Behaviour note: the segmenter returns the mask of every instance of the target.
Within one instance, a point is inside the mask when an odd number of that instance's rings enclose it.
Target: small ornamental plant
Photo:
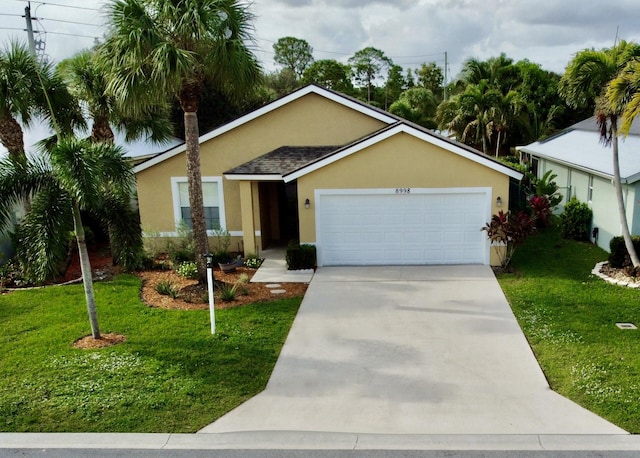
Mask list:
[[[198,279],[197,263],[190,261],[187,262],[184,262],[180,264],[176,270],[176,272],[179,276],[190,279]]]
[[[169,281],[159,281],[156,286],[156,290],[159,294],[168,296],[175,299],[179,296],[179,288]]]
[[[548,197],[544,195],[532,195],[528,200],[529,206],[534,214],[535,220],[535,224],[537,228],[543,228],[551,226],[551,221],[552,213],[550,201]]]
[[[500,211],[498,214],[494,214],[490,222],[486,224],[482,230],[486,231],[489,239],[497,251],[501,266],[504,268],[508,267],[516,250],[535,229],[535,220],[528,213],[521,211],[516,213]]]

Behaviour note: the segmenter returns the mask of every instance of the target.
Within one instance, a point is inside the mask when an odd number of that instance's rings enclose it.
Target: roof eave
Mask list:
[[[284,181],[282,174],[222,174],[225,178],[231,181]]]
[[[525,146],[515,148],[519,151],[523,151],[534,156],[576,169],[591,174],[604,178],[613,180],[613,175],[602,171],[585,167],[575,163],[559,159],[555,157],[542,153],[536,151]],[[621,177],[621,180],[626,182],[628,178]]]

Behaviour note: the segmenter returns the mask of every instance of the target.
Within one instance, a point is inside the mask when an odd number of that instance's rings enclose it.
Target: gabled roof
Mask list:
[[[373,133],[341,147],[330,146],[324,147],[316,147],[308,150],[304,147],[287,147],[283,150],[280,148],[229,171],[224,174],[227,179],[234,180],[281,180],[287,183],[292,181],[400,133],[406,133],[427,142],[516,179],[522,179],[522,174],[514,169],[474,149],[436,134],[425,128],[416,125],[412,125],[404,121],[400,121],[383,128]],[[307,154],[295,162],[290,162],[288,167],[281,168],[278,174],[277,161],[270,160],[279,157],[281,150],[288,154]],[[256,170],[256,173],[247,173],[252,167],[270,161],[270,166],[277,167],[270,170],[269,174],[261,173],[266,170]],[[233,173],[238,169],[242,169],[245,173]],[[314,154],[309,154],[309,150]]]
[[[613,166],[611,146],[606,146],[601,142],[599,130],[593,117],[576,124],[545,140],[516,148],[518,150],[605,178],[613,179]],[[635,123],[627,137],[619,137],[619,160],[621,181],[627,183],[633,183],[640,180],[640,123]]]
[[[202,143],[221,135],[303,97],[309,94],[315,94],[321,96],[385,123],[386,127],[342,147],[330,146],[312,147],[286,147],[291,149],[278,149],[248,162],[225,173],[225,178],[239,180],[245,179],[282,180],[288,182],[399,133],[403,132],[430,143],[519,180],[523,175],[514,169],[471,147],[441,135],[351,97],[316,85],[311,84],[302,88],[201,136],[198,141]],[[183,144],[158,155],[134,167],[136,173],[156,165],[185,151],[187,146]],[[301,157],[294,157],[296,153]]]
[[[358,100],[319,86],[312,84],[301,88],[237,119],[221,126],[199,137],[200,144],[223,134],[251,121],[269,113],[285,105],[312,93],[321,96],[388,124],[397,122],[398,118],[379,109],[366,104]],[[139,172],[186,151],[186,145],[182,144],[156,156],[140,164],[134,168],[134,172]]]
[[[514,169],[505,165],[478,151],[440,136],[425,128],[420,128],[403,121],[382,129],[365,138],[361,139],[307,165],[298,170],[283,177],[285,182],[289,182],[373,145],[401,133],[407,134],[460,156],[509,176],[518,180],[522,179],[522,174]]]

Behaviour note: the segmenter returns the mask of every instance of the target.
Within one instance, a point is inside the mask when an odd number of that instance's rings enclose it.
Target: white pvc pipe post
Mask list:
[[[211,333],[215,335],[215,321],[214,298],[214,291],[213,274],[212,263],[207,261],[207,274],[208,292],[210,313],[211,329]]]

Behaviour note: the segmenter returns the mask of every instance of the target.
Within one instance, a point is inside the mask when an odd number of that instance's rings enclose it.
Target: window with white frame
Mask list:
[[[593,176],[594,175],[589,175],[589,179],[588,198],[588,202],[592,202],[593,198],[594,183]]]
[[[219,229],[224,227],[224,214],[222,202],[222,185],[220,177],[202,177],[203,200],[206,229],[209,231]],[[174,215],[176,221],[184,221],[187,227],[192,228],[192,219],[189,201],[188,182],[186,177],[172,177],[172,186],[174,205]]]

